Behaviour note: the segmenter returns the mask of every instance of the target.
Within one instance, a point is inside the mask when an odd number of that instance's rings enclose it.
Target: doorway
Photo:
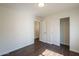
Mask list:
[[[39,39],[40,35],[40,22],[39,21],[35,21],[35,23],[34,28],[35,26],[34,30],[35,34],[33,35],[35,35],[35,39]]]
[[[60,21],[60,46],[64,46],[68,47],[69,50],[70,42],[69,38],[70,36],[69,37],[70,30],[69,32],[70,28],[69,24],[70,22],[70,18],[68,17],[64,18],[61,18]]]
[[[40,46],[39,37],[40,39],[40,22],[41,21],[38,20],[34,21],[34,36],[35,38],[34,39],[35,49],[38,49]]]

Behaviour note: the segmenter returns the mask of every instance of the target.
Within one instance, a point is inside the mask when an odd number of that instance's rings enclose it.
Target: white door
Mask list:
[[[41,21],[40,25],[40,29],[41,33],[40,34],[41,37],[40,41],[45,42],[47,41],[46,32],[46,21],[42,20],[44,21]]]

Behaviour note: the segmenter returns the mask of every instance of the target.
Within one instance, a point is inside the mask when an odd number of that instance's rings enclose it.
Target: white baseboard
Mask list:
[[[79,51],[78,50],[70,49],[70,51],[74,52],[79,53]]]
[[[32,43],[28,43],[27,45],[22,45],[21,47],[17,47],[17,48],[6,51],[0,54],[0,56],[3,55],[8,54],[19,49],[23,48],[32,44],[34,44],[34,42],[30,42]]]

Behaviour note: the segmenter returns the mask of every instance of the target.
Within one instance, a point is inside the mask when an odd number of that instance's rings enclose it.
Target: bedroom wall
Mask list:
[[[43,20],[48,22],[46,22],[47,24],[47,39],[50,43],[60,46],[60,18],[70,17],[70,50],[72,51],[79,52],[79,42],[78,44],[79,40],[79,9],[77,8],[73,9],[63,11],[56,13],[52,14],[48,16],[43,19]],[[41,41],[43,40],[42,38]],[[41,30],[43,30],[42,28]],[[43,36],[42,35],[42,37],[43,37]]]
[[[34,43],[34,18],[33,14],[26,9],[20,8],[13,8],[13,9],[8,7],[4,8],[6,7],[1,7],[0,5],[0,55],[2,55],[10,52],[18,49],[29,45]]]

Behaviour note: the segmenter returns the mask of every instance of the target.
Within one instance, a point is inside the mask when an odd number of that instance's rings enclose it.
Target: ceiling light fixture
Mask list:
[[[40,7],[44,7],[44,3],[39,3],[38,6]]]

